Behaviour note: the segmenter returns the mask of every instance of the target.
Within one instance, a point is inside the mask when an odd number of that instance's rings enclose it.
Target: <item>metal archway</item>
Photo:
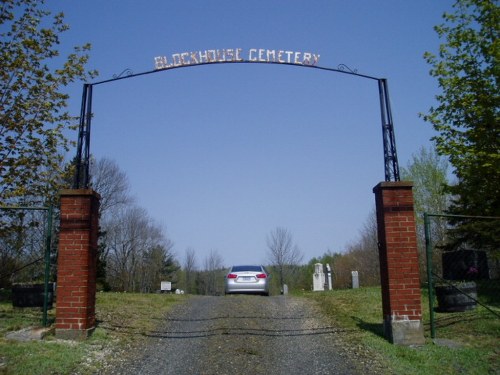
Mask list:
[[[95,86],[120,80],[138,77],[173,69],[206,65],[221,64],[275,64],[317,69],[351,75],[377,81],[379,92],[384,157],[385,181],[400,181],[399,165],[397,156],[393,121],[392,118],[387,79],[360,74],[350,69],[346,65],[341,64],[336,68],[330,68],[313,65],[303,65],[286,62],[266,61],[234,60],[236,61],[218,61],[202,62],[184,65],[180,64],[135,74],[129,69],[124,70],[121,74],[110,79],[100,81],[92,83],[84,83],[83,89],[77,147],[77,151],[75,159],[75,173],[73,183],[73,189],[84,189],[89,188],[90,180],[89,170],[90,160],[90,138],[92,114],[92,96],[93,86]]]

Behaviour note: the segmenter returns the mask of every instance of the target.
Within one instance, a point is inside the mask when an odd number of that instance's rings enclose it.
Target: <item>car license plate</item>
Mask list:
[[[245,276],[241,278],[243,279],[241,280],[246,281],[252,281],[253,278],[250,276]]]

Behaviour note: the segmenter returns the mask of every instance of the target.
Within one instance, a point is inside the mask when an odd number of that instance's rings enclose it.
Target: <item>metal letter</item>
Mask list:
[[[249,61],[256,61],[256,57],[253,57],[253,53],[254,55],[257,51],[257,49],[250,49],[249,52]]]
[[[311,53],[304,53],[303,56],[303,65],[311,65],[311,57],[312,57]]]
[[[219,50],[218,48],[216,52],[217,56],[217,61],[222,62],[224,62],[226,58],[226,51],[225,49]]]
[[[236,49],[236,56],[235,60],[238,61],[243,61],[243,58],[241,56],[242,49],[241,48],[237,48],[239,49]]]
[[[216,60],[216,51],[214,50],[208,50],[207,53],[207,61],[210,62],[215,62]]]
[[[276,51],[274,50],[267,50],[267,62],[271,62],[269,61],[275,62],[276,60]]]
[[[293,51],[285,51],[285,53],[287,56],[287,62],[290,63],[291,63],[291,56],[293,53]]]
[[[266,60],[264,56],[265,50],[263,49],[259,49],[259,52],[258,57],[259,55],[258,61],[263,62],[267,61]]]
[[[206,63],[207,61],[208,63],[208,59],[207,52],[205,49],[204,54],[202,54],[202,51],[199,51],[200,60],[199,58],[200,63],[201,63],[205,62],[203,61],[204,59]]]
[[[279,63],[283,63],[286,61],[282,60],[282,57],[284,53],[284,51],[283,50],[279,50],[278,53],[278,61]]]
[[[185,59],[185,57],[188,57],[189,55],[188,51],[180,54],[181,58],[181,64],[184,65],[189,65],[191,64],[190,61]]]
[[[295,52],[294,64],[302,64],[299,60],[301,53],[302,52]]]
[[[181,59],[180,54],[173,54],[172,56],[173,64],[174,66],[178,66],[182,65],[181,63]]]
[[[199,63],[198,59],[196,55],[197,55],[197,52],[192,52],[190,53],[191,61],[194,63],[192,64],[197,64]]]
[[[163,69],[165,68],[167,64],[167,60],[165,56],[159,56],[154,58],[155,64],[155,69]]]

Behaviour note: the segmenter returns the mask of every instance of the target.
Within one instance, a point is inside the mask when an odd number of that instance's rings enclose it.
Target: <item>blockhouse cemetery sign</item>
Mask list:
[[[259,62],[289,64],[312,66],[317,66],[319,61],[320,55],[309,52],[301,52],[285,50],[265,49],[259,49],[253,48],[246,51],[241,48],[231,48],[227,49],[215,49],[177,53],[168,56],[158,56],[154,58],[155,68],[158,70],[181,66],[205,64],[210,63],[233,62]]]

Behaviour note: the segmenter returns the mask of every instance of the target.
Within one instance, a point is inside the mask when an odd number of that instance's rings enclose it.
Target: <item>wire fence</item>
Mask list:
[[[14,206],[10,207],[0,207],[0,288],[12,288],[12,299],[15,307],[31,307],[40,305],[43,309],[42,324],[47,326],[47,310],[52,306],[53,288],[49,287],[51,255],[53,210],[52,206],[46,207],[30,207]]]
[[[500,318],[500,248],[496,251],[470,248],[465,244],[460,248],[447,252],[444,247],[438,245],[444,239],[432,238],[432,224],[439,224],[452,218],[473,220],[500,220],[500,217],[491,217],[432,214],[424,213],[428,288],[431,338],[436,338],[436,328],[439,319],[449,324],[451,320],[464,322],[481,319]],[[450,313],[455,314],[450,319]]]

